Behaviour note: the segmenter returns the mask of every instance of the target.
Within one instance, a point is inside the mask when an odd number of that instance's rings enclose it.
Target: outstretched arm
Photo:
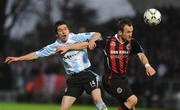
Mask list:
[[[148,76],[153,76],[156,72],[154,68],[150,65],[148,60],[145,54],[143,53],[138,53],[139,58],[140,60],[144,65],[146,69],[146,72]]]
[[[95,32],[92,36],[90,40],[88,41],[90,42],[82,41],[84,42],[79,42],[69,45],[64,46],[66,45],[57,46],[59,47],[57,48],[56,52],[60,52],[62,54],[68,51],[69,50],[78,50],[86,48],[90,48],[88,49],[93,50],[96,46],[96,41],[99,39],[101,39],[101,34],[97,32]]]
[[[58,47],[57,50],[57,52],[60,52],[62,54],[68,51],[69,50],[78,50],[82,49],[87,48],[87,47],[89,43],[87,42],[77,42],[79,43],[70,44],[72,45],[63,46],[63,45]]]
[[[23,60],[27,61],[30,60],[37,59],[37,56],[35,52],[33,52],[19,57],[7,57],[4,62],[9,64],[13,62],[20,61],[25,61]]]

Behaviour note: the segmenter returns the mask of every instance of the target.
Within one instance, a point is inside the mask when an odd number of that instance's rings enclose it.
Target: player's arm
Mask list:
[[[87,42],[77,42],[79,43],[75,43],[67,46],[69,50],[78,50],[82,49],[87,48],[87,47],[89,43]]]
[[[40,57],[44,57],[49,56],[55,53],[56,53],[56,49],[58,44],[56,41],[55,43],[53,43],[49,45],[48,45],[40,50],[36,51],[37,52],[32,52],[28,54],[18,57],[7,57],[4,62],[10,64],[11,62],[22,61],[27,61],[40,58]]]
[[[89,48],[91,50],[95,48],[96,47],[96,43],[95,42],[99,39],[101,39],[101,35],[99,32],[95,32],[91,35],[91,39],[90,37],[89,42],[85,41],[78,40],[81,41],[70,45],[65,46],[61,45],[63,46],[58,46],[57,51],[58,52],[60,52],[62,54],[68,51],[69,50],[78,50],[86,48]],[[79,38],[83,37],[85,36],[79,36]]]
[[[138,53],[138,56],[140,60],[142,63],[142,65],[143,63],[146,69],[146,72],[148,76],[153,76],[156,72],[154,68],[150,65],[148,60],[145,54],[143,53]]]
[[[99,32],[95,32],[92,36],[90,40],[89,39],[89,43],[88,47],[91,51],[92,50],[96,47],[96,43],[95,42],[99,39],[101,39],[101,34]]]
[[[35,52],[33,52],[19,57],[8,57],[5,59],[5,63],[8,63],[9,64],[13,62],[20,61],[26,61],[30,60],[37,59],[37,56]]]
[[[146,72],[148,76],[153,76],[156,72],[154,68],[150,65],[148,60],[145,54],[144,55],[144,51],[140,44],[134,39],[133,38],[131,42],[132,44],[132,54],[137,54],[139,58],[142,63],[142,65],[143,63],[146,69]]]
[[[87,48],[89,43],[84,41],[85,42],[79,42],[68,45],[65,46],[65,45],[58,46],[57,48],[57,52],[60,52],[62,54],[70,50],[78,50],[82,49]]]

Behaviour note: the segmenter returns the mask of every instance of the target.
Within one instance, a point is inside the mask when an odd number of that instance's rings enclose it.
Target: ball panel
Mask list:
[[[144,22],[149,25],[158,25],[161,21],[161,14],[157,9],[151,8],[152,9],[147,9],[144,13]]]

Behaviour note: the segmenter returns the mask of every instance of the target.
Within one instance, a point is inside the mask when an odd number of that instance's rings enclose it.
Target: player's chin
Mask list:
[[[128,41],[129,41],[132,39],[130,38],[125,39]]]

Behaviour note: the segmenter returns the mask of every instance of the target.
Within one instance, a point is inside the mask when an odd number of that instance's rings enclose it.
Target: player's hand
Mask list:
[[[154,68],[150,66],[149,66],[147,67],[146,68],[146,72],[148,76],[152,76],[155,75],[156,72]]]
[[[92,50],[96,47],[96,43],[93,41],[89,41],[89,43],[88,47],[91,51]]]
[[[68,46],[64,46],[62,45],[58,47],[56,51],[56,52],[60,52],[60,54],[62,54],[68,51],[69,50]]]
[[[19,60],[18,57],[7,57],[4,62],[9,64],[13,62],[15,62]]]

